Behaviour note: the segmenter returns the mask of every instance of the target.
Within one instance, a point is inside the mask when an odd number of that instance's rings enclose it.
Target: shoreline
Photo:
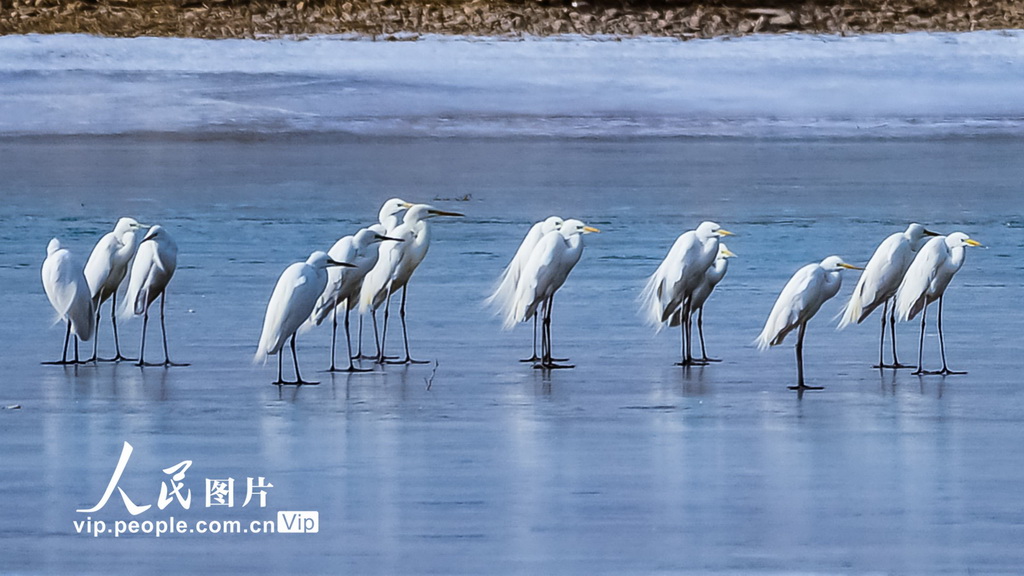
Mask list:
[[[189,0],[0,0],[0,35],[78,33],[115,37],[174,37],[216,39],[238,38],[259,39],[333,35],[392,41],[416,40],[422,35],[465,36],[515,40],[524,38],[572,35],[608,40],[637,37],[692,39],[790,33],[856,35],[880,33],[933,32],[961,32],[983,30],[1024,29],[1024,5],[1008,0],[993,2],[934,0],[930,2],[867,0],[845,4],[833,2],[814,3],[777,1],[757,4],[742,0],[704,4],[663,2],[646,4],[595,2],[519,2],[503,0],[400,0],[289,0],[285,2],[226,0],[193,1]]]

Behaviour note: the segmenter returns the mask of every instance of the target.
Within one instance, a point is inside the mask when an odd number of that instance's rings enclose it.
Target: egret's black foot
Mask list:
[[[122,355],[116,355],[115,357],[109,358],[99,358],[95,357],[89,360],[91,362],[119,362],[126,361],[131,362],[135,362],[139,359],[129,358]]]
[[[407,357],[403,360],[392,360],[386,361],[387,364],[396,365],[422,364],[429,364],[433,361],[425,360],[417,360]]]
[[[537,363],[542,361],[543,359],[537,356],[532,356],[534,357],[519,360],[520,362],[527,363]],[[569,358],[551,358],[550,360],[553,362],[565,362],[569,360]]]
[[[872,368],[881,369],[907,369],[918,368],[913,365],[906,365],[898,362],[893,364],[885,364],[873,365]]]
[[[43,365],[59,365],[64,366],[73,365],[77,365],[91,363],[88,361],[62,360],[57,361],[45,361],[40,363]]]
[[[954,371],[947,368],[943,368],[943,369],[935,371],[924,371],[918,370],[912,374],[919,375],[940,375],[944,376],[951,375],[963,375],[968,373],[965,371]]]
[[[273,382],[272,381],[272,385],[281,386],[292,385],[296,386],[311,385],[318,385],[321,383],[317,381],[305,381],[300,379],[295,381],[287,381],[281,380]]]
[[[190,363],[177,363],[167,360],[163,362],[154,363],[148,362],[136,362],[135,366],[144,367],[181,367],[190,366]]]
[[[706,363],[704,364],[715,363],[719,363],[723,361],[722,359],[717,358],[705,357],[704,357],[700,359],[700,361]]]
[[[540,362],[533,365],[534,369],[550,370],[563,369],[572,369],[576,367],[574,365],[566,364],[559,364],[553,361],[549,361],[545,362]]]
[[[794,386],[789,386],[788,389],[798,391],[818,390],[822,390],[825,388],[822,386],[809,386],[802,384]]]
[[[380,355],[357,355],[350,358],[357,361],[361,360],[372,360],[376,362],[380,359]],[[397,359],[397,356],[384,356],[385,360]]]
[[[682,367],[697,366],[705,366],[708,364],[705,361],[696,359],[690,359],[688,360],[684,360],[680,362],[677,362],[673,365]]]
[[[327,372],[332,373],[359,373],[370,372],[375,371],[371,368],[358,368],[353,365],[346,368],[340,368],[332,367],[325,371]]]

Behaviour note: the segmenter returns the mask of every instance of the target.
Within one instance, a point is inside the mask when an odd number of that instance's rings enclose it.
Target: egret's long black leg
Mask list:
[[[357,344],[357,351],[355,357],[352,357],[350,352],[350,359],[368,359],[363,356],[362,347],[363,324],[364,316],[363,314],[360,314],[359,319],[358,335]]]
[[[348,368],[341,371],[354,372],[368,372],[373,370],[367,369],[357,368],[354,363],[355,359],[361,357],[358,355],[353,357],[350,333],[350,310],[347,299],[345,302],[345,315],[344,324],[346,336],[347,350],[349,360],[349,364]],[[333,353],[332,355],[332,366],[333,364]]]
[[[923,350],[926,322],[927,305],[926,303],[921,313],[921,325],[919,341],[918,368],[911,374],[916,375],[921,375],[926,373],[923,368]]]
[[[133,361],[134,360],[123,355],[120,350],[119,341],[119,335],[117,323],[117,296],[116,291],[111,296],[111,302],[110,311],[113,335],[115,343],[115,356],[110,358],[102,358],[98,357],[98,335],[100,331],[100,327],[101,311],[102,305],[98,305],[96,311],[96,339],[94,343],[93,357],[88,361],[95,362],[97,361],[108,362]]]
[[[276,381],[271,384],[280,386],[287,383],[283,381],[283,352],[278,350],[278,376]]]
[[[114,361],[127,360],[120,354],[119,342],[119,338],[116,318],[117,316],[117,294],[115,290],[111,297],[111,313],[112,327],[115,344],[115,354]],[[97,324],[97,332],[98,330],[98,322]]]
[[[881,328],[879,346],[879,357],[878,364],[872,367],[882,369],[892,367],[884,363],[884,342],[886,330],[887,316],[889,304],[889,300],[885,300],[883,307],[884,306],[881,318]]]
[[[111,298],[111,315],[113,332],[115,343],[115,357],[110,360],[116,361],[130,361],[135,360],[122,355],[120,350],[119,341],[119,335],[117,321],[117,293],[115,291]],[[97,323],[97,333],[98,331],[98,321]]]
[[[692,346],[692,318],[691,316],[692,312],[688,302],[684,309],[684,321],[686,324],[687,348],[686,355],[686,362],[693,365]]]
[[[144,354],[146,335],[148,324],[148,305],[144,312],[143,324],[141,342],[139,358],[136,365],[141,367],[145,365],[144,358]]]
[[[676,365],[689,366],[701,364],[703,363],[695,361],[692,355],[692,311],[690,307],[690,302],[684,302],[679,312],[683,334],[683,350],[682,354],[683,358],[681,362]]]
[[[940,352],[942,363],[942,369],[936,373],[943,375],[953,375],[966,374],[966,371],[954,371],[948,368],[946,360],[942,322],[943,298],[941,295],[939,299],[938,318],[937,322],[940,345]]]
[[[417,360],[412,359],[409,349],[409,342],[407,330],[406,315],[406,305],[408,284],[402,288],[402,297],[400,307],[400,317],[402,325],[403,336],[405,352],[405,359],[392,363],[399,364],[424,364],[429,363],[429,361]]]
[[[692,354],[692,310],[690,302],[688,301],[684,304],[683,317],[686,327],[686,359],[683,361],[688,365],[697,365],[702,363],[695,361],[695,360]]]
[[[95,321],[94,325],[96,328],[94,335],[93,353],[91,358],[86,362],[96,362],[99,360],[98,355],[98,343],[100,328],[99,330],[101,316],[100,311],[100,307],[98,304],[95,309]]]
[[[543,313],[542,324],[542,362],[548,363],[552,363],[551,322],[551,307],[552,301],[549,299],[544,302],[542,313]]]
[[[698,311],[697,324],[702,357],[701,361],[704,363],[717,362],[721,362],[721,359],[711,358],[707,356],[703,331],[703,306]]]
[[[68,361],[68,351],[71,334],[71,324],[69,319],[67,323],[66,333],[64,341],[62,356],[60,360],[42,362],[43,365],[66,365],[72,363]]]
[[[389,310],[392,293],[389,286],[386,298],[384,316],[383,326],[380,341],[378,344],[378,356],[376,360],[376,364],[384,364],[386,359],[385,354],[386,339],[389,316]]]
[[[319,382],[313,381],[306,381],[302,380],[299,369],[299,364],[297,359],[296,344],[296,336],[293,332],[291,339],[290,347],[292,353],[296,378],[294,384],[299,385],[314,385],[319,384]]]
[[[540,360],[537,354],[537,342],[538,320],[537,314],[534,314],[533,321],[533,352],[531,358],[521,359],[520,362],[536,362]]]
[[[330,356],[331,354],[330,366],[328,370],[329,372],[333,372],[337,371],[335,362],[336,352],[337,320],[337,303],[336,301],[332,311],[332,330],[331,349]],[[351,346],[349,343],[349,352],[350,366],[351,364]]]
[[[893,297],[889,315],[890,333],[893,361],[891,368],[898,369],[915,368],[915,366],[903,364],[899,362],[897,353],[896,334],[896,303]]]
[[[71,323],[68,319],[67,324],[66,336],[65,338],[62,356],[60,363],[64,364],[68,364],[68,348],[71,332]]]
[[[680,356],[681,360],[675,365],[682,366],[686,365],[685,358],[686,360],[686,328],[680,316],[680,320],[679,324],[680,328],[680,341],[681,345],[680,352]],[[677,311],[676,314],[681,314],[681,312]]]
[[[544,302],[542,306],[542,310],[534,315],[533,354],[532,358],[523,359],[519,362],[543,362],[546,358],[549,363],[554,363],[568,361],[568,358],[553,358],[550,343],[550,320],[545,324],[542,318],[550,314],[549,306],[553,299],[553,297]],[[537,356],[537,339],[538,317],[542,317],[541,324],[541,356]]]
[[[800,325],[796,347],[796,351],[798,374],[798,382],[797,386],[789,386],[790,389],[799,391],[810,390],[820,390],[824,388],[820,386],[805,386],[803,362],[803,344],[806,326],[806,322]]]
[[[165,357],[164,366],[189,366],[189,363],[176,363],[169,360],[168,348],[166,330],[165,317],[165,313],[166,291],[160,295],[161,303],[160,314],[161,326],[161,330],[163,338],[163,345]]]
[[[553,306],[553,295],[547,299],[545,304],[544,315],[542,327],[542,334],[545,336],[542,343],[542,358],[539,364],[534,365],[535,368],[548,369],[567,369],[574,368],[574,365],[556,363],[562,360],[553,358],[551,332],[551,318]]]

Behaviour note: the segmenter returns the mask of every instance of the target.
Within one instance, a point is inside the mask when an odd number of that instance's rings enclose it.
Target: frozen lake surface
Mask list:
[[[1013,572],[1024,563],[1024,457],[1019,304],[1024,277],[1024,174],[1014,86],[961,112],[1005,127],[985,134],[963,119],[954,128],[879,134],[801,132],[795,122],[714,135],[618,133],[602,120],[598,133],[576,131],[574,119],[547,136],[488,127],[484,138],[470,137],[470,115],[455,114],[467,131],[400,138],[389,129],[264,130],[256,113],[232,129],[206,133],[185,116],[152,130],[120,119],[145,116],[143,99],[117,113],[102,71],[87,71],[88,56],[53,72],[53,58],[10,72],[6,76],[70,91],[69,69],[95,82],[93,123],[62,131],[63,105],[2,104],[0,270],[6,304],[0,311],[4,374],[0,410],[1,570],[16,573],[631,573],[901,573],[946,574]],[[466,219],[434,221],[434,245],[409,287],[413,355],[438,363],[350,375],[326,373],[329,333],[320,329],[300,339],[300,359],[320,386],[279,389],[270,385],[275,367],[251,365],[267,300],[282,269],[374,219],[380,203],[394,195],[466,213]],[[795,377],[791,344],[761,354],[751,345],[785,280],[800,266],[833,253],[863,265],[880,240],[913,220],[945,233],[961,229],[990,247],[970,251],[946,298],[945,325],[950,365],[970,373],[946,378],[876,371],[877,320],[836,333],[833,318],[855,283],[855,272],[809,326],[806,354],[808,380],[827,389],[798,398],[785,388]],[[192,366],[168,369],[106,364],[68,368],[39,365],[58,356],[62,339],[38,279],[47,241],[55,235],[82,257],[121,214],[161,224],[179,240],[179,267],[167,295],[171,356]],[[599,228],[555,303],[555,353],[570,356],[578,368],[546,374],[516,361],[530,350],[529,327],[502,332],[480,303],[531,222],[553,214],[577,217]],[[677,235],[710,218],[738,234],[728,244],[739,256],[706,308],[709,353],[726,361],[706,368],[678,369],[678,332],[652,334],[637,317],[635,296]],[[279,511],[319,511],[318,534],[190,534],[121,536],[77,534],[74,522],[130,520],[275,520]],[[138,504],[155,506],[133,519],[116,492],[102,511],[83,515],[103,494],[125,441],[135,448],[119,486]],[[191,507],[157,507],[164,470],[187,459]],[[973,55],[977,73],[1020,65],[1016,35],[1003,44],[953,36],[1002,56]],[[206,507],[204,480],[235,478],[234,507]],[[243,505],[246,477],[270,481],[265,508]],[[917,323],[899,326],[902,360],[914,358]],[[121,50],[119,42],[60,38],[82,50]],[[137,348],[140,322],[124,322],[121,341],[130,352]],[[937,338],[929,328],[926,362],[937,363]],[[249,84],[197,72],[197,82]],[[156,87],[177,91],[187,71]],[[110,353],[110,327],[104,323],[100,346]],[[436,99],[447,88],[434,81],[425,92]],[[47,39],[2,39],[0,43],[30,45]],[[361,51],[371,43],[337,43]]]

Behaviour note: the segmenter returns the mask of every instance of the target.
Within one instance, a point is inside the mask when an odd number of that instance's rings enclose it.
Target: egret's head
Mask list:
[[[47,248],[47,255],[49,256],[53,254],[61,249],[61,244],[58,238],[52,238],[49,242]]]
[[[122,217],[117,222],[114,229],[114,233],[120,235],[128,232],[146,228],[146,227],[134,219],[129,217]]]
[[[841,271],[844,269],[863,270],[863,268],[851,265],[843,261],[842,257],[836,256],[830,256],[821,261],[820,266],[824,269],[829,272]]]
[[[162,236],[166,233],[163,228],[159,225],[155,225],[150,227],[148,231],[144,237],[143,236],[142,242],[150,241],[158,238]]]
[[[905,231],[904,235],[910,242],[915,251],[920,248],[926,238],[931,237],[938,236],[938,234],[932,231],[928,230],[923,226],[917,223],[911,223]]]
[[[560,229],[563,235],[567,237],[576,234],[598,233],[600,230],[586,225],[581,221],[574,219],[570,219],[564,221]]]
[[[404,218],[404,222],[412,222],[442,216],[462,217],[465,214],[440,210],[428,204],[415,204],[409,208]]]
[[[721,237],[733,235],[734,234],[724,229],[717,223],[709,221],[702,222],[697,228],[696,231],[698,237],[704,239],[708,239],[716,236]]]
[[[557,216],[551,216],[546,219],[542,222],[542,226],[541,231],[545,234],[549,232],[559,230],[564,223],[563,219]]]
[[[976,247],[983,247],[982,244],[970,238],[967,234],[960,232],[954,232],[946,237],[946,243],[948,247],[952,248],[969,246]]]
[[[385,220],[389,217],[396,215],[402,211],[410,208],[412,204],[399,198],[391,198],[384,203],[379,213],[379,221],[383,222]]]
[[[729,250],[724,243],[719,243],[719,248],[718,252],[717,259],[723,259],[736,257],[736,254]]]
[[[349,263],[334,261],[325,251],[313,251],[305,263],[317,269],[324,269],[330,266],[355,267],[355,265]]]
[[[354,243],[358,246],[364,247],[378,242],[390,240],[395,241],[404,241],[403,239],[390,237],[386,235],[383,225],[378,224],[359,230],[354,237]]]

